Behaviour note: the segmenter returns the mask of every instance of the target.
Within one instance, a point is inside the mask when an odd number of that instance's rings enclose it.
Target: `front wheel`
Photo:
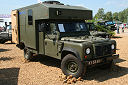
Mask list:
[[[78,77],[82,76],[85,72],[85,70],[86,70],[84,65],[78,58],[71,54],[67,54],[69,55],[66,55],[63,59],[61,63],[61,68],[63,73],[68,76],[71,75],[74,77],[78,78]]]
[[[33,56],[33,53],[27,48],[25,48],[24,51],[24,58],[27,60],[32,60]]]

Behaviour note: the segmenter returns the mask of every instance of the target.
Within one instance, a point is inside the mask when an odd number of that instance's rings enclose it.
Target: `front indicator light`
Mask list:
[[[116,53],[116,50],[113,50],[113,53]]]
[[[85,59],[87,59],[87,56],[85,56]]]

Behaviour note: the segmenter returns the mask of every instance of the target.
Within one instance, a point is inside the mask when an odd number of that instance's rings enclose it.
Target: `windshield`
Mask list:
[[[87,26],[85,23],[81,22],[66,22],[62,23],[58,23],[58,25],[59,31],[63,33],[68,32],[77,32],[84,31],[88,31]]]

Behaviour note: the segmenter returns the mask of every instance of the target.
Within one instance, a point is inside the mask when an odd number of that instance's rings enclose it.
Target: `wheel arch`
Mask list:
[[[76,49],[68,47],[64,47],[61,53],[61,60],[68,54],[72,54],[79,59],[82,60],[80,56],[78,51]]]
[[[21,42],[15,46],[19,47],[17,48],[24,49],[25,47],[25,46],[24,42]]]

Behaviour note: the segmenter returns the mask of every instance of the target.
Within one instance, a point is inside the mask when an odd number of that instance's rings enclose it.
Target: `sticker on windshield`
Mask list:
[[[58,25],[60,32],[65,32],[64,25],[62,24],[58,24]]]

